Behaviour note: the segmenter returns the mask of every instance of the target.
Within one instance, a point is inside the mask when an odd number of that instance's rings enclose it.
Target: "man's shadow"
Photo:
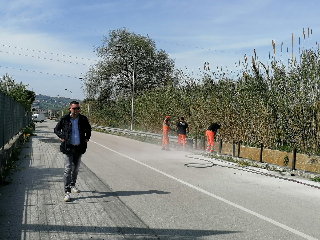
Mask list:
[[[153,194],[169,194],[170,192],[161,191],[157,190],[150,190],[146,191],[124,191],[106,192],[88,191],[81,191],[80,194],[83,193],[91,193],[94,195],[90,196],[84,196],[78,197],[74,196],[72,199],[72,200],[76,200],[92,198],[106,198],[111,197],[130,196],[136,195]]]

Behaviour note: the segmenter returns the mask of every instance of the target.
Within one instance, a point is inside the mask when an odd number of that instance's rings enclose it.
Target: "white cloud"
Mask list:
[[[82,45],[73,44],[72,42],[65,42],[64,40],[45,33],[35,33],[31,32],[25,33],[18,32],[15,30],[2,29],[0,31],[0,37],[1,41],[0,48],[0,71],[1,75],[7,73],[14,76],[17,82],[26,82],[32,90],[34,88],[37,94],[46,92],[50,95],[49,93],[59,92],[63,97],[64,91],[64,85],[74,89],[74,96],[83,99],[83,94],[79,84],[79,77],[88,70],[88,66],[82,64],[92,65],[95,61],[96,57],[90,48],[86,48]],[[77,85],[77,90],[72,86]]]

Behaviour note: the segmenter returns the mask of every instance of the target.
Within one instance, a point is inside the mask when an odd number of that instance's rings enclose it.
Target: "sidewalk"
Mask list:
[[[119,199],[101,180],[83,164],[81,165],[77,185],[82,192],[71,195],[71,202],[64,202],[63,179],[63,159],[59,149],[60,141],[53,132],[53,122],[37,124],[35,135],[23,146],[18,163],[17,170],[11,176],[13,182],[8,185],[0,187],[0,239],[7,239],[90,239],[157,239],[152,231],[129,209]]]

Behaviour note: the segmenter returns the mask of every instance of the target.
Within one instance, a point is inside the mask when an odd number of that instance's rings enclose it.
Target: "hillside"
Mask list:
[[[41,110],[49,109],[54,110],[58,110],[66,106],[68,106],[71,101],[75,100],[79,102],[81,102],[81,100],[75,99],[66,98],[62,97],[53,97],[39,94],[38,96],[37,94],[34,103],[32,104],[32,108],[33,108]]]

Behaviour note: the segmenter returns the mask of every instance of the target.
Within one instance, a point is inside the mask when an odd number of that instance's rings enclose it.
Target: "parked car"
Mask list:
[[[44,114],[33,114],[32,116],[32,120],[35,122],[40,122],[40,123],[44,122],[45,118]]]

